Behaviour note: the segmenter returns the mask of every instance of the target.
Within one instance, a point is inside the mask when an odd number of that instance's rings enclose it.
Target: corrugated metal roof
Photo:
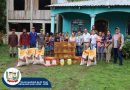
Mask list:
[[[130,6],[130,0],[89,0],[87,1],[72,2],[68,2],[66,3],[54,4],[48,6],[52,7],[67,7],[71,6],[69,7],[83,6]]]

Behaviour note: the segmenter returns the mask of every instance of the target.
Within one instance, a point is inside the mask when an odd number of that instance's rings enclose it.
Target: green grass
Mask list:
[[[44,77],[50,80],[52,84],[52,88],[51,90],[130,90],[130,60],[124,60],[124,65],[122,66],[117,65],[119,64],[114,65],[112,62],[112,61],[108,64],[104,62],[97,62],[99,63],[95,66],[88,67],[84,66],[81,66],[77,64],[73,65],[70,66],[66,65],[63,67],[59,66],[55,67],[45,67],[37,65],[33,65],[21,67],[17,68],[22,72],[22,76],[27,77]],[[7,52],[8,52],[8,50],[7,46],[1,46],[0,49],[0,53],[1,53],[0,57],[0,61],[5,64],[3,64],[0,70],[1,75],[7,67],[14,66],[16,66],[16,59],[10,59]],[[10,90],[9,88],[5,87],[6,86],[1,83],[3,82],[0,82],[0,90]],[[12,90],[36,90],[34,89],[10,89]],[[38,90],[49,90],[51,89],[35,89]],[[4,53],[2,55],[2,52],[6,52]]]

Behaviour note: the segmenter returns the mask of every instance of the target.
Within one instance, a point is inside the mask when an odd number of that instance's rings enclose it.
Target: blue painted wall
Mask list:
[[[123,32],[124,36],[126,34],[127,26],[127,25],[130,20],[130,14],[128,13],[117,12],[114,12],[110,13],[103,13],[96,16],[96,20],[102,19],[108,21],[108,28],[111,32],[113,34],[115,30],[114,30],[116,26],[120,27],[121,31],[122,34]]]
[[[63,20],[63,29],[62,27],[63,32],[69,32],[70,35],[71,33],[71,22],[76,19],[80,19],[85,21],[85,29],[86,27],[89,31],[90,29],[90,20],[91,22],[89,15],[80,13],[64,13],[62,14]]]
[[[71,20],[76,19],[74,18],[79,18],[87,20],[86,23],[85,27],[86,26],[90,31],[90,25],[91,21],[89,20],[92,18],[89,19],[90,16],[94,14],[95,16],[96,14],[96,20],[101,19],[103,19],[108,20],[109,28],[113,35],[114,31],[114,29],[117,25],[118,26],[121,28],[121,31],[124,35],[125,33],[127,28],[127,24],[129,20],[130,22],[130,7],[124,7],[126,6],[120,7],[116,7],[112,6],[114,7],[58,7],[52,8],[51,13],[52,15],[61,14],[63,17],[63,30],[64,32],[69,31],[70,33],[71,27]],[[83,14],[72,14],[74,12],[81,13],[85,13]],[[66,13],[71,12],[71,14],[68,14]],[[88,20],[88,24],[87,22]]]

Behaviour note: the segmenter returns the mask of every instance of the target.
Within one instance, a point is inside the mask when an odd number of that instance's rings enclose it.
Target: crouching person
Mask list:
[[[16,55],[18,43],[18,37],[16,33],[15,34],[15,29],[10,30],[13,32],[9,35],[8,40],[9,47],[10,49],[9,48],[10,56],[11,57],[15,57]]]

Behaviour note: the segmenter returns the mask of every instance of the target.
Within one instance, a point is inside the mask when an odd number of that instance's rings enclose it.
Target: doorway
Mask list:
[[[99,32],[104,32],[106,35],[108,28],[108,22],[105,20],[97,20],[95,23],[95,29]]]
[[[127,33],[127,35],[130,35],[130,22],[128,22]]]

